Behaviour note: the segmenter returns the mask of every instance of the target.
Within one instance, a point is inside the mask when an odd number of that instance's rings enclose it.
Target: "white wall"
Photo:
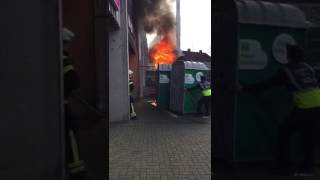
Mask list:
[[[113,32],[109,32],[109,122],[116,122],[129,120],[129,100],[128,77],[128,66],[129,68],[128,62],[129,60],[128,43],[127,14],[126,0],[121,0],[121,24],[120,30]]]

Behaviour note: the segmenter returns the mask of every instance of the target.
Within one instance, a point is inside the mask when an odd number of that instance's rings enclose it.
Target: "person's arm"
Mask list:
[[[243,85],[242,84],[243,88],[242,90],[245,92],[259,92],[263,91],[267,89],[273,88],[279,86],[285,85],[287,81],[287,78],[285,73],[281,68],[275,75],[269,79],[253,84],[247,85]]]

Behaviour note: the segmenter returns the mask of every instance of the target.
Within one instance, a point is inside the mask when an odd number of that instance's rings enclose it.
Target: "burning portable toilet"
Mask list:
[[[189,91],[185,92],[185,88],[189,88],[195,86],[201,80],[200,77],[201,75],[207,76],[209,70],[205,64],[200,62],[196,62],[177,60],[172,66],[171,76],[170,93],[170,110],[176,113],[180,114],[195,113],[197,108],[197,103],[201,96],[201,90]]]
[[[165,109],[169,109],[170,97],[170,77],[172,65],[170,64],[159,64],[158,69],[158,83],[157,98],[157,102],[158,106]]]
[[[305,44],[307,22],[302,11],[295,6],[281,3],[277,3],[237,0],[235,3],[235,10],[238,12],[236,25],[238,29],[234,30],[238,37],[232,42],[238,45],[238,49],[231,49],[236,46],[231,45],[230,51],[221,49],[217,53],[217,70],[217,93],[230,92],[224,96],[234,97],[234,99],[214,97],[215,101],[215,105],[220,104],[222,108],[228,103],[229,110],[216,110],[215,115],[217,123],[213,124],[218,129],[216,142],[224,143],[222,145],[216,145],[216,158],[222,158],[237,162],[260,161],[267,161],[275,158],[274,150],[277,138],[279,125],[286,117],[292,108],[290,94],[284,87],[273,88],[260,93],[255,94],[243,92],[239,93],[234,90],[238,82],[245,85],[260,82],[272,77],[277,71],[287,63],[286,54],[286,44],[296,44],[303,47]],[[234,53],[238,64],[232,59],[220,58],[223,57],[229,57],[229,53]],[[219,66],[224,66],[227,68],[219,70]],[[229,43],[222,40],[216,43]],[[236,77],[228,78],[229,74]],[[223,82],[227,79],[231,79],[231,81]],[[227,84],[233,85],[232,89]],[[225,17],[231,16],[228,13]],[[225,31],[220,28],[220,32]]]

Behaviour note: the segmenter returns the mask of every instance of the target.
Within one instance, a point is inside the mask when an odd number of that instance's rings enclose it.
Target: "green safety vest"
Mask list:
[[[211,89],[206,89],[202,91],[202,95],[205,96],[211,96]]]
[[[320,107],[320,89],[314,89],[306,91],[298,92],[293,93],[293,101],[296,107],[303,109],[311,108]]]

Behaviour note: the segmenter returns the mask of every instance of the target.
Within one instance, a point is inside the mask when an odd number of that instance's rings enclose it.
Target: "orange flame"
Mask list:
[[[175,45],[169,36],[169,34],[167,34],[156,44],[149,50],[149,54],[154,64],[173,64],[176,59],[176,55],[174,51],[176,47]]]

